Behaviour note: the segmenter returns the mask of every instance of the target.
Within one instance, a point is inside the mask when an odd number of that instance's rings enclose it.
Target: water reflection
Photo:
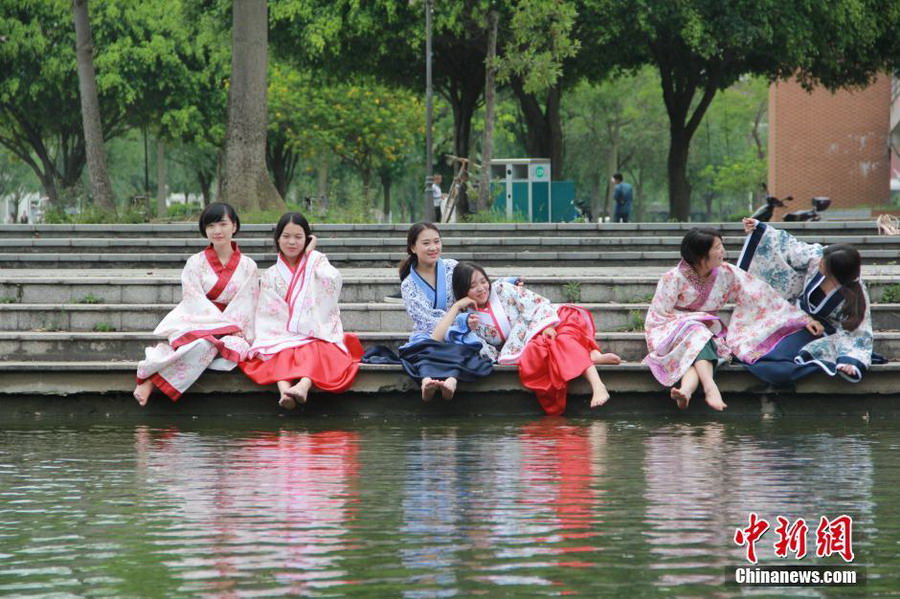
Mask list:
[[[284,431],[256,434],[223,448],[196,434],[181,434],[175,428],[155,434],[145,427],[139,427],[134,434],[139,466],[146,487],[165,496],[168,507],[160,510],[160,516],[178,518],[179,524],[157,536],[156,544],[173,558],[165,564],[183,578],[185,591],[215,591],[218,596],[235,596],[239,586],[265,572],[284,594],[305,594],[313,590],[348,584],[346,571],[340,567],[341,551],[348,549],[347,526],[357,500],[359,434],[341,431],[310,433]]]
[[[76,430],[0,430],[0,595],[6,596],[225,597],[282,596],[438,597],[583,595],[588,597],[623,596],[735,597],[754,592],[723,585],[723,567],[742,564],[744,551],[732,542],[734,528],[745,525],[750,510],[773,523],[778,515],[814,523],[822,515],[852,514],[858,537],[853,540],[858,562],[875,564],[883,577],[896,565],[896,540],[900,527],[900,468],[893,456],[900,443],[900,432],[833,425],[806,428],[781,424],[613,422],[545,418],[533,421],[497,422],[316,423],[273,430],[117,427]],[[874,578],[864,590],[867,596],[892,595],[890,580]],[[778,563],[769,540],[757,546],[762,563]],[[837,596],[815,588],[801,596]]]
[[[736,528],[746,526],[750,511],[769,522],[773,526],[757,545],[760,563],[798,564],[774,555],[776,517],[780,515],[792,521],[803,517],[813,530],[822,515],[832,518],[847,512],[864,527],[871,525],[873,505],[872,501],[873,467],[869,443],[859,437],[817,433],[799,437],[776,438],[729,434],[729,428],[723,423],[707,423],[702,425],[675,425],[658,429],[646,439],[645,462],[648,537],[658,574],[657,585],[664,588],[687,584],[716,584],[725,566],[746,564],[745,550],[728,541]],[[815,557],[806,556],[803,565],[815,563]],[[807,591],[803,596],[818,596],[818,591]],[[811,536],[808,543],[814,548],[815,539]]]

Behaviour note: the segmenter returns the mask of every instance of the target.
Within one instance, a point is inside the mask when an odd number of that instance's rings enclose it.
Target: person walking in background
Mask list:
[[[439,224],[442,220],[441,208],[442,204],[443,194],[441,187],[442,179],[442,174],[435,174],[433,177],[432,191],[435,216],[433,221]]]
[[[619,171],[613,175],[613,181],[615,185],[613,193],[613,197],[615,204],[613,222],[618,222],[629,223],[633,202],[633,187],[628,183],[624,183],[623,176]]]

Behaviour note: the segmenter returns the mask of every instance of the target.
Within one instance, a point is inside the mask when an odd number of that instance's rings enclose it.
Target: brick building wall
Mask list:
[[[777,83],[771,86],[769,92],[769,162],[768,179],[769,193],[778,197],[791,195],[795,198],[787,210],[810,209],[809,199],[814,196],[832,197],[832,210],[885,206],[890,203],[890,165],[889,142],[891,96],[891,81],[889,77],[881,77],[872,85],[861,91],[840,91],[834,94],[824,89],[816,89],[810,94],[794,81]]]

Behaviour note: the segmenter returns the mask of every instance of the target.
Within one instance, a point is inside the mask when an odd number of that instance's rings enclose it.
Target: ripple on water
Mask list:
[[[448,421],[381,424],[365,421],[299,423],[279,428],[121,427],[13,429],[0,432],[0,594],[28,596],[186,597],[191,596],[399,596],[403,597],[609,595],[709,597],[742,596],[745,589],[722,586],[724,567],[744,564],[743,551],[731,539],[752,510],[771,521],[779,514],[814,522],[822,515],[852,514],[861,536],[855,540],[858,562],[869,566],[868,596],[890,596],[900,513],[900,469],[892,455],[900,440],[899,431],[839,423],[809,427],[801,424],[604,422],[543,419],[522,422]],[[776,563],[771,547],[760,546],[761,563]]]

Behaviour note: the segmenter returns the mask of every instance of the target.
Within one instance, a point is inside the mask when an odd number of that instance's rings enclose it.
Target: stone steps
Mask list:
[[[134,387],[137,363],[133,361],[12,361],[0,363],[0,393],[22,396],[51,395],[128,396]],[[853,404],[842,403],[839,412],[846,414],[858,401],[869,400],[878,395],[896,395],[896,381],[900,373],[900,364],[873,365],[862,384],[850,384],[822,375],[808,377],[799,382],[787,399],[788,406],[797,394],[833,398],[838,387],[841,396],[853,396]],[[647,368],[639,364],[624,364],[617,366],[598,366],[601,376],[611,393],[611,401],[598,414],[615,409],[619,401],[634,402],[636,393],[654,398],[653,406],[669,408],[673,414],[677,412],[667,393],[652,376]],[[362,364],[351,394],[390,395],[400,398],[413,409],[435,410],[446,403],[436,400],[431,408],[421,402],[414,382],[404,374],[399,366]],[[453,403],[466,401],[466,397],[479,399],[481,412],[514,393],[533,414],[541,413],[531,394],[521,386],[515,367],[497,365],[490,376],[471,383],[460,384],[457,398]],[[191,397],[213,396],[217,398],[233,395],[249,396],[255,405],[274,394],[274,386],[260,387],[237,371],[225,372],[206,371],[177,405],[191,411]],[[723,365],[716,373],[717,384],[729,401],[732,393],[768,393],[768,388],[738,365]],[[570,383],[570,403],[569,414],[587,410],[588,385],[580,378]],[[310,402],[329,401],[349,401],[350,394],[339,398],[314,390]],[[155,396],[150,405],[150,409],[172,405],[168,399]],[[122,403],[137,412],[137,407],[129,396]],[[706,409],[700,396],[691,411]],[[384,408],[379,404],[369,409],[376,413]]]
[[[104,304],[174,304],[181,299],[180,270],[115,270],[87,269],[55,271],[47,269],[20,270],[0,270],[0,306],[20,304],[82,304],[89,302]],[[633,267],[611,268],[557,266],[548,269],[514,265],[491,269],[489,273],[493,277],[522,276],[529,288],[555,302],[572,301],[579,303],[646,303],[651,299],[660,276],[668,267]],[[343,277],[342,301],[348,303],[381,303],[385,296],[399,291],[399,280],[395,268],[341,269]],[[900,266],[865,265],[864,275],[872,301],[878,304],[887,288],[900,284]]]
[[[109,331],[132,332],[151,331],[174,306],[174,304],[0,304],[0,331],[69,331],[74,332]],[[341,303],[341,315],[345,330],[353,332],[403,331],[412,329],[412,324],[402,304],[377,303]],[[610,332],[641,331],[649,303],[583,303],[578,303],[592,313],[597,330]],[[900,330],[900,304],[872,304],[873,327],[877,330]],[[726,322],[731,308],[726,308],[724,314]]]
[[[516,265],[532,267],[548,267],[561,264],[591,266],[641,265],[650,266],[672,266],[681,259],[678,251],[643,251],[621,250],[593,251],[504,251],[481,252],[457,251],[445,254],[459,260],[474,261],[488,267],[511,267]],[[122,268],[145,269],[176,268],[183,265],[192,253],[138,253],[132,254],[100,253],[0,253],[0,269],[47,268]],[[395,266],[407,256],[404,252],[340,252],[327,254],[331,263],[338,267],[366,267],[381,268]],[[879,265],[895,265],[900,259],[900,252],[894,250],[861,248],[860,253],[866,264]],[[271,266],[276,258],[274,253],[252,253],[246,253],[261,267]]]
[[[99,361],[142,360],[144,348],[157,344],[161,340],[147,332],[66,332],[5,331],[0,333],[0,361],[68,361],[90,359]],[[634,362],[639,361],[646,355],[646,344],[643,332],[598,332],[596,338],[604,351],[613,352],[619,355],[625,360]],[[357,333],[364,347],[384,345],[395,349],[407,341],[409,332],[378,331]],[[874,335],[876,351],[891,360],[900,360],[900,332],[878,332]]]
[[[494,236],[508,237],[517,236],[579,236],[588,234],[598,236],[652,236],[669,235],[680,236],[693,227],[707,227],[717,229],[732,235],[742,235],[742,225],[738,222],[722,223],[493,223],[443,224],[439,225],[443,237]],[[78,237],[123,238],[166,237],[196,238],[200,235],[196,221],[160,224],[26,225],[0,225],[0,238],[49,237],[73,238]],[[406,223],[386,224],[330,224],[312,222],[313,231],[319,238],[368,236],[405,238],[410,224]],[[795,234],[860,235],[875,235],[877,231],[874,220],[863,221],[827,221],[800,223],[773,223],[778,226]],[[240,238],[271,238],[275,224],[245,224],[241,226]]]
[[[444,252],[449,256],[461,251],[475,253],[508,252],[569,252],[626,250],[679,252],[682,236],[604,236],[586,234],[577,236],[553,236],[507,237],[485,236],[450,237],[443,239]],[[201,237],[187,238],[136,237],[122,238],[94,237],[50,238],[0,238],[0,255],[8,256],[13,253],[32,254],[74,253],[79,254],[153,254],[171,253],[179,255],[190,255],[203,249],[209,243]],[[405,253],[405,237],[363,237],[322,238],[316,247],[327,254],[382,253]],[[828,242],[851,244],[867,250],[887,250],[900,251],[900,236],[892,237],[873,235],[828,235]],[[274,252],[272,239],[266,238],[245,238],[241,236],[238,240],[244,253],[265,255]],[[745,241],[745,235],[733,236],[729,235],[723,238],[727,251],[738,252]],[[796,238],[811,243],[822,242],[822,234],[803,234]]]

